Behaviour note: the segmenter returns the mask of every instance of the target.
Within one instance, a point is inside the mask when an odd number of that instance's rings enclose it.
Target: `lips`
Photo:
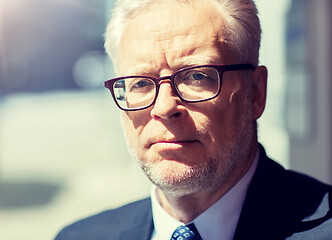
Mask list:
[[[200,143],[199,142],[198,140],[184,140],[171,139],[167,140],[160,140],[154,141],[149,144],[148,143],[148,148],[151,148],[152,146],[156,146],[168,148],[172,148],[176,147],[185,146],[196,143]]]
[[[202,144],[201,140],[201,136],[195,131],[191,131],[183,129],[177,129],[179,130],[175,132],[155,130],[152,135],[148,136],[146,132],[142,137],[143,142],[144,146],[145,149],[149,149],[153,146],[158,145],[183,145],[183,146],[191,144],[196,143]]]

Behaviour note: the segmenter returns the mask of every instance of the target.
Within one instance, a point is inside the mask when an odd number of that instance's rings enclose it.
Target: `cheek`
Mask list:
[[[199,135],[207,153],[207,154],[214,149],[215,143],[219,141],[219,133],[223,131],[223,127],[222,129],[224,119],[223,118],[222,111],[218,108],[211,102],[202,103],[196,106],[195,111],[190,112],[191,119],[193,119],[195,129]]]
[[[131,151],[137,152],[143,150],[144,146],[142,146],[143,140],[143,135],[145,127],[148,123],[150,119],[148,118],[149,114],[143,110],[144,111],[134,112],[126,112],[122,113],[122,123],[127,143]]]
[[[127,113],[123,113],[122,116],[122,123],[126,139],[126,141],[130,149],[135,149],[137,148],[138,140],[137,142],[138,138],[137,136],[138,134],[138,129],[134,127],[134,122],[128,117]]]
[[[220,98],[215,101],[210,103],[209,105],[204,108],[205,112],[204,116],[200,118],[203,119],[201,127],[205,128],[205,130],[208,134],[209,139],[206,139],[207,148],[211,150],[211,151],[215,151],[223,146],[227,141],[232,141],[235,130],[236,131],[234,122],[235,123],[237,118],[237,114],[236,106],[232,103],[229,102],[229,99]]]
[[[132,130],[137,131],[138,131],[148,124],[148,123],[151,119],[150,114],[150,109],[144,109],[146,110],[142,110],[130,112],[131,111],[123,113],[123,118],[126,118],[127,122],[129,122],[128,124],[132,125]]]

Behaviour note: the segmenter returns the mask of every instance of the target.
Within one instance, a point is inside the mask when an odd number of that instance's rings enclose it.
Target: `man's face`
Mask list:
[[[223,77],[221,95],[211,100],[199,103],[190,103],[182,102],[173,92],[168,81],[161,83],[158,97],[155,104],[148,109],[123,113],[123,122],[130,150],[138,160],[143,170],[155,185],[162,190],[182,195],[207,190],[215,190],[226,184],[231,184],[247,170],[255,140],[255,120],[252,115],[250,96],[245,88],[244,75],[238,72],[226,72]],[[169,75],[182,68],[195,65],[212,64],[239,63],[235,61],[222,43],[223,35],[222,31],[223,19],[212,4],[198,4],[195,8],[177,4],[171,1],[163,7],[153,6],[150,10],[135,17],[128,23],[122,38],[119,51],[119,71],[122,76],[129,75],[143,75],[157,77]]]

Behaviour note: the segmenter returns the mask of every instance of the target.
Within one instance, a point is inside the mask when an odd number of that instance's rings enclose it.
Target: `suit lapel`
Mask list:
[[[138,213],[135,217],[133,217],[132,221],[127,223],[126,229],[124,229],[119,239],[122,240],[147,240],[151,239],[151,235],[153,230],[153,226],[152,213],[151,203],[150,199],[149,199],[142,209],[142,211]]]
[[[260,148],[260,157],[256,172],[250,184],[237,227],[234,238],[235,240],[254,239],[268,239],[280,239],[280,235],[284,235],[279,231],[278,233],[277,229],[283,229],[277,227],[280,223],[280,215],[284,215],[278,210],[278,186],[275,185],[276,181],[269,181],[279,177],[279,171],[283,171],[279,165],[274,166],[270,166],[270,163],[265,154],[264,149]]]
[[[234,240],[256,239],[254,240],[265,239],[273,240],[278,239],[285,239],[293,234],[296,229],[302,224],[303,219],[313,214],[317,209],[325,195],[326,191],[322,188],[317,188],[317,184],[313,184],[312,181],[302,175],[287,171],[282,167],[267,157],[264,148],[260,145],[260,157],[256,172],[248,189],[247,195],[241,213],[235,234]]]
[[[152,231],[151,229],[153,226],[152,222],[146,223],[147,224],[142,224],[141,227],[135,227],[126,231],[125,230],[121,236],[120,235],[120,240],[147,240],[151,239],[151,235]]]

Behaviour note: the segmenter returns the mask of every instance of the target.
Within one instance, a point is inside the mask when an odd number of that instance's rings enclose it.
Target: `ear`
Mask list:
[[[253,95],[252,102],[253,116],[256,121],[262,114],[265,108],[266,101],[267,81],[267,68],[264,66],[258,66],[254,71],[252,75],[252,91]]]

